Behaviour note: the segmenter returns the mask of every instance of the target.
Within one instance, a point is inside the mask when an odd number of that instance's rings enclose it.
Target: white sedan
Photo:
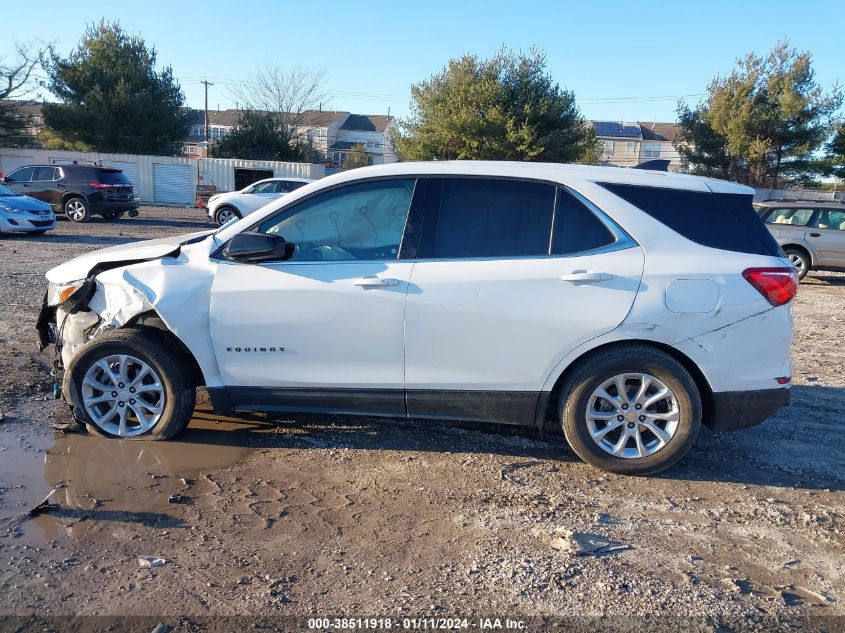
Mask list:
[[[298,178],[271,178],[256,182],[239,191],[217,194],[209,198],[207,209],[207,215],[221,226],[232,219],[238,219],[248,215],[272,201],[313,181],[308,179]]]

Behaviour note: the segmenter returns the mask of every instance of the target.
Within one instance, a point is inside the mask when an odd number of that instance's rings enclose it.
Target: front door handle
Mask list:
[[[561,277],[562,281],[567,281],[575,283],[580,282],[594,283],[610,281],[613,277],[613,275],[609,273],[600,272],[578,271]]]
[[[353,281],[353,285],[361,287],[390,287],[399,285],[399,281],[395,279],[372,277],[364,277]]]
[[[814,232],[809,233],[810,237],[820,237],[821,235],[820,233]]]

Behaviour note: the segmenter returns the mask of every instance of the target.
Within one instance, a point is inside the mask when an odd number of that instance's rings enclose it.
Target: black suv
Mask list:
[[[128,211],[131,216],[137,215],[138,202],[135,198],[133,187],[122,170],[98,165],[74,164],[30,165],[19,168],[3,178],[2,182],[16,192],[47,202],[58,212],[62,211],[74,222],[87,222],[95,213],[113,221]]]

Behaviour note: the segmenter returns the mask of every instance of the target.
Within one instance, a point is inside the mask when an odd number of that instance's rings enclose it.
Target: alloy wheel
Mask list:
[[[66,213],[73,221],[79,221],[85,216],[86,210],[83,202],[77,199],[71,199],[66,206]]]
[[[238,217],[237,213],[230,207],[224,207],[217,212],[217,218],[218,224],[222,226],[231,220]]]
[[[806,271],[806,263],[803,257],[796,253],[788,253],[788,259],[792,264],[798,271],[799,275],[803,275]]]
[[[124,354],[105,356],[92,364],[84,376],[81,387],[82,403],[91,420],[97,427],[114,436],[123,437],[137,436],[146,433],[156,425],[162,416],[165,404],[165,391],[160,377],[154,368],[139,358]]]
[[[592,393],[587,403],[586,416],[588,432],[595,443],[608,454],[627,459],[636,459],[650,456],[664,448],[676,434],[680,423],[680,409],[676,395],[666,384],[654,376],[644,373],[625,373],[616,375],[602,382]]]

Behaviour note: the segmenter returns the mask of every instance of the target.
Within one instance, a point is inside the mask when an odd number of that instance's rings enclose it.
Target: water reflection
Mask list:
[[[193,481],[201,472],[235,463],[251,451],[250,431],[270,427],[259,417],[242,419],[222,418],[199,410],[185,433],[170,441],[116,440],[74,433],[58,437],[45,456],[44,477],[48,485],[54,489],[49,501],[60,506],[29,521],[42,530],[46,539],[54,539],[62,535],[77,537],[91,530],[106,527],[105,523],[139,523],[159,527],[177,527],[180,522],[170,500],[171,495],[184,497],[177,503],[191,503]]]

